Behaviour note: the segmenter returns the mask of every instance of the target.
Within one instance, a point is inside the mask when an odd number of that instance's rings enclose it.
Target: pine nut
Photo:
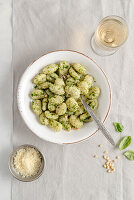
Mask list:
[[[98,155],[96,154],[95,153],[94,158],[98,158]]]
[[[116,156],[116,159],[120,159],[120,156]]]
[[[104,151],[104,154],[108,154],[108,151]]]

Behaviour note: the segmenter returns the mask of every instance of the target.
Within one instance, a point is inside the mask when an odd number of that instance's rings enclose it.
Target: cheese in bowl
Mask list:
[[[22,148],[17,151],[15,156],[14,157],[14,166],[17,172],[21,174],[23,177],[27,177],[36,175],[38,173],[41,163],[41,158],[40,154],[35,148],[31,147],[24,147],[26,148]]]
[[[9,167],[10,171],[15,178],[21,181],[28,182],[32,181],[38,178],[43,172],[44,167],[45,163],[45,162],[44,158],[42,154],[35,146],[26,144],[26,145],[19,146],[18,148],[14,150],[10,157],[9,162]]]

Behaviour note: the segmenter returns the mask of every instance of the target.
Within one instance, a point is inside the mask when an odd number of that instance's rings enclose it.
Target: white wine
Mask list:
[[[112,47],[117,47],[123,44],[126,40],[128,36],[128,30],[126,24],[124,24],[120,21],[115,19],[107,19],[101,24],[100,25],[98,29],[98,36],[102,43],[107,46]]]
[[[102,20],[99,25],[95,34],[95,41],[98,46],[103,49],[109,51],[114,49],[112,48],[117,48],[119,47],[127,40],[128,36],[128,28],[125,22],[122,18],[117,19],[111,16],[112,17],[107,17]]]

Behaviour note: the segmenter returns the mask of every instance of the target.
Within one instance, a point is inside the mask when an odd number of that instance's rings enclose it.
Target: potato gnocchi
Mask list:
[[[33,100],[31,105],[34,113],[39,116],[40,123],[43,125],[48,125],[54,130],[58,132],[63,129],[69,131],[74,128],[75,130],[82,128],[83,124],[91,121],[91,116],[87,112],[81,101],[80,96],[81,94],[84,95],[88,104],[93,110],[97,109],[99,104],[98,99],[100,95],[101,91],[99,87],[94,86],[94,79],[91,75],[87,74],[86,68],[82,64],[76,63],[71,64],[67,61],[62,61],[58,64],[51,64],[45,67],[42,71],[43,72],[36,75],[33,80],[34,85],[34,89],[31,93],[31,97]]]

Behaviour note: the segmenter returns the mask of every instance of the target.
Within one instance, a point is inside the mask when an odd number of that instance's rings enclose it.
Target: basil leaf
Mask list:
[[[127,159],[134,161],[134,151],[126,151],[124,154]]]
[[[131,141],[131,136],[127,136],[125,137],[121,140],[119,145],[119,149],[122,150],[126,148],[130,145]]]
[[[114,125],[116,129],[117,132],[122,132],[124,128],[124,127],[121,123],[115,122]]]

